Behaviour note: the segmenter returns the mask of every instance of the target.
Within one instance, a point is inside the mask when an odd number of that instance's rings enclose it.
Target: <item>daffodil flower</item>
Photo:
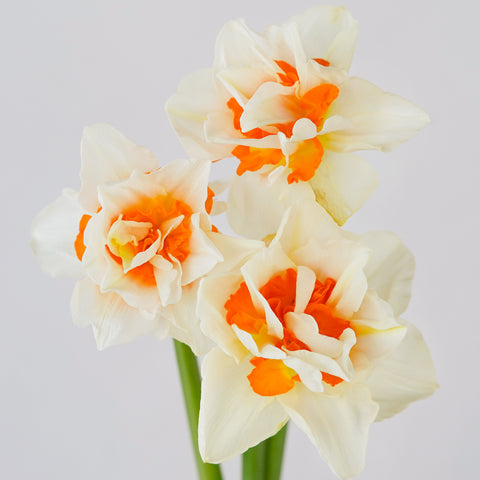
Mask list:
[[[377,184],[377,174],[370,165],[351,152],[367,149],[388,150],[408,139],[428,123],[428,116],[414,104],[398,96],[386,92],[365,80],[348,75],[357,36],[358,23],[344,7],[321,6],[313,8],[293,18],[283,26],[269,26],[261,36],[252,31],[243,20],[231,21],[224,26],[217,38],[213,68],[199,71],[185,78],[167,104],[167,110],[170,120],[190,156],[212,160],[235,156],[240,162],[237,175],[266,168],[270,170],[280,168],[287,170],[286,182],[308,182],[314,190],[318,200],[340,225],[364,203]]]
[[[205,352],[211,345],[201,332],[195,314],[198,280],[228,257],[229,264],[245,257],[252,244],[239,246],[239,242],[214,231],[205,208],[211,201],[207,186],[210,163],[205,161],[176,161],[160,168],[153,154],[143,147],[137,146],[112,127],[105,125],[95,125],[85,129],[82,144],[81,188],[79,193],[66,189],[59,198],[43,210],[33,222],[32,246],[44,270],[53,275],[67,275],[79,278],[71,301],[73,321],[80,326],[92,325],[99,349],[130,341],[143,334],[152,333],[160,337],[172,336],[189,345],[198,353]]]
[[[369,428],[372,422],[386,418],[400,411],[413,401],[430,395],[436,387],[435,374],[428,350],[418,330],[399,318],[408,303],[414,267],[413,257],[396,236],[387,232],[376,232],[360,236],[343,232],[320,205],[312,199],[302,199],[287,210],[276,235],[267,247],[257,252],[239,268],[203,279],[200,284],[198,310],[202,329],[218,346],[208,353],[202,365],[202,391],[199,426],[199,448],[205,462],[221,462],[243,452],[274,434],[290,419],[307,434],[339,478],[351,478],[363,469]]]

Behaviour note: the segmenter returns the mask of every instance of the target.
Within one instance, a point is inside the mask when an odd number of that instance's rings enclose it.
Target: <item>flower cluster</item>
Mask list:
[[[67,189],[38,215],[33,224],[32,246],[43,268],[50,274],[78,277],[71,304],[74,322],[81,326],[92,325],[98,348],[133,340],[142,335],[170,336],[189,345],[198,356],[204,354],[199,425],[199,450],[205,462],[217,463],[241,453],[276,433],[290,419],[307,434],[337,476],[348,479],[363,470],[369,425],[398,413],[412,402],[430,395],[437,386],[429,351],[418,330],[400,318],[409,301],[414,264],[412,255],[392,232],[375,232],[359,235],[342,230],[341,225],[361,207],[379,181],[373,167],[351,152],[366,149],[388,150],[406,140],[428,123],[427,114],[411,103],[348,73],[357,35],[357,22],[345,8],[316,7],[280,26],[271,26],[260,36],[241,21],[228,22],[218,36],[213,67],[186,77],[166,105],[169,118],[191,160],[172,162],[161,166],[150,151],[131,142],[111,126],[100,124],[86,128],[82,141],[81,191]],[[213,160],[236,163],[236,172],[228,182],[228,201],[223,205],[215,199],[221,189],[218,183],[208,181]],[[212,224],[211,215],[224,210],[236,236],[223,234]]]

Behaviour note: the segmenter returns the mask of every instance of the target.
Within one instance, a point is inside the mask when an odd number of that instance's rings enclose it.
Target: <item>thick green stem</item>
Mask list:
[[[198,423],[200,403],[201,387],[201,380],[196,357],[188,346],[174,339],[175,352],[181,381],[185,404],[190,430],[193,447],[197,468],[199,480],[222,480],[221,468],[217,465],[204,463],[201,458],[198,449]]]
[[[280,480],[282,467],[283,455],[287,431],[287,423],[278,433],[265,441],[266,445],[265,460],[265,480]]]
[[[265,441],[251,448],[244,453],[242,457],[242,480],[266,480],[266,462],[265,464],[266,456],[266,441]]]

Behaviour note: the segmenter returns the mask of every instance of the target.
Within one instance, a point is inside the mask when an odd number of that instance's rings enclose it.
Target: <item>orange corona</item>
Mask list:
[[[306,118],[312,121],[316,126],[318,132],[322,128],[328,108],[338,96],[339,90],[336,85],[325,83],[312,88],[299,98],[294,94],[282,96],[282,101],[297,119]],[[323,146],[319,139],[317,137],[300,142],[296,151],[288,157],[288,166],[292,171],[288,178],[288,183],[311,180],[321,162],[324,152]],[[265,165],[286,165],[287,161],[281,149],[269,148],[260,148],[242,145],[237,145],[231,153],[241,161],[237,169],[237,174],[241,175],[247,171],[256,171]],[[272,134],[258,127],[248,131],[241,130],[240,118],[244,110],[236,99],[232,97],[227,101],[227,107],[233,112],[233,125],[236,130],[240,131],[245,138],[254,139],[260,139]],[[282,72],[278,73],[279,83],[285,86],[292,86],[300,80],[296,68],[284,61],[274,60]],[[290,122],[273,124],[267,126],[276,128],[278,132],[284,133],[287,137],[291,137],[296,120]],[[329,62],[323,59],[313,59],[319,64],[325,67],[330,66]]]
[[[277,338],[267,334],[268,327],[264,313],[258,312],[253,303],[246,283],[242,282],[239,287],[229,298],[225,304],[227,323],[250,333],[260,347],[266,343],[270,343],[286,351],[311,350],[308,346],[297,338],[293,332],[286,326],[285,315],[289,312],[293,312],[295,307],[297,274],[294,269],[290,268],[272,277],[259,291],[266,300],[272,310],[283,325],[283,339]],[[255,358],[250,362],[255,366],[248,376],[252,388],[257,394],[265,396],[278,395],[286,392],[293,388],[295,381],[300,381],[300,377],[280,360]],[[310,300],[304,311],[313,317],[317,324],[319,333],[330,337],[339,338],[345,329],[350,327],[350,322],[335,315],[331,307],[326,304],[336,284],[335,280],[328,278],[323,282],[316,280]],[[334,386],[343,381],[338,377],[322,372],[324,382]]]

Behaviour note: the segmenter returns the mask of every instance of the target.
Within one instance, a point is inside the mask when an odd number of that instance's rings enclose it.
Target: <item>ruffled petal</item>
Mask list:
[[[97,196],[97,187],[102,184],[128,178],[133,170],[137,169],[143,172],[151,171],[158,167],[158,162],[152,153],[144,147],[136,145],[121,134],[118,130],[107,124],[96,124],[84,129],[81,145],[81,155],[82,159],[81,176],[82,185],[79,195],[80,202],[85,209],[92,213],[96,212],[100,205]]]
[[[229,222],[235,232],[246,237],[260,240],[277,232],[282,218],[286,210],[291,204],[309,199],[314,200],[314,195],[308,184],[302,182],[289,185],[286,178],[289,173],[285,172],[272,178],[265,174],[248,172],[233,179],[229,193],[227,208],[227,214]]]
[[[412,325],[408,323],[406,336],[397,348],[378,365],[365,383],[371,391],[373,400],[378,403],[380,408],[376,421],[380,421],[396,414],[405,409],[410,403],[430,396],[438,387],[435,371],[429,350],[420,332]]]
[[[199,160],[213,160],[229,156],[232,146],[211,143],[206,140],[204,132],[204,123],[211,112],[226,110],[226,105],[222,104],[215,87],[212,69],[203,69],[185,77],[180,84],[177,93],[171,96],[166,105],[166,111],[169,119],[188,155]]]
[[[307,57],[313,59],[321,59],[329,61],[332,66],[348,70],[351,63],[355,47],[358,31],[358,23],[347,9],[343,7],[321,6],[316,6],[292,18],[287,24],[296,24],[300,35],[304,51]]]
[[[411,293],[411,289],[415,266],[415,262],[412,253],[408,250],[400,239],[394,233],[383,231],[385,232],[370,232],[359,237],[358,240],[364,245],[370,248],[372,253],[365,268],[365,273],[368,280],[369,288],[375,290],[379,296],[389,303],[392,308],[395,315],[397,316],[404,312],[410,299]]]
[[[53,276],[64,276],[78,278],[83,275],[83,268],[75,250],[75,242],[79,232],[79,226],[81,218],[86,212],[80,205],[78,199],[78,193],[70,189],[65,189],[60,197],[46,207],[37,215],[32,224],[31,247],[44,271]]]
[[[278,399],[285,407],[288,413],[297,426],[307,434],[336,475],[343,479],[351,478],[364,470],[365,456],[369,427],[377,415],[378,407],[371,399],[370,394],[364,386],[350,384],[345,386],[343,384],[334,388],[341,390],[341,396],[312,392],[300,385]]]
[[[84,327],[92,324],[94,334],[98,349],[102,350],[113,345],[128,343],[145,334],[156,333],[160,335],[165,332],[168,325],[157,315],[131,307],[116,293],[101,293],[99,287],[89,279],[83,279],[76,284],[71,301],[71,308],[73,321],[77,326]]]
[[[216,348],[209,353],[205,358],[202,365],[202,387],[199,420],[199,449],[204,462],[217,463],[222,462],[244,451],[276,433],[287,421],[288,417],[284,409],[274,398],[257,395],[252,389],[247,378],[253,367],[247,359],[237,365],[233,359],[223,353],[220,349]]]

